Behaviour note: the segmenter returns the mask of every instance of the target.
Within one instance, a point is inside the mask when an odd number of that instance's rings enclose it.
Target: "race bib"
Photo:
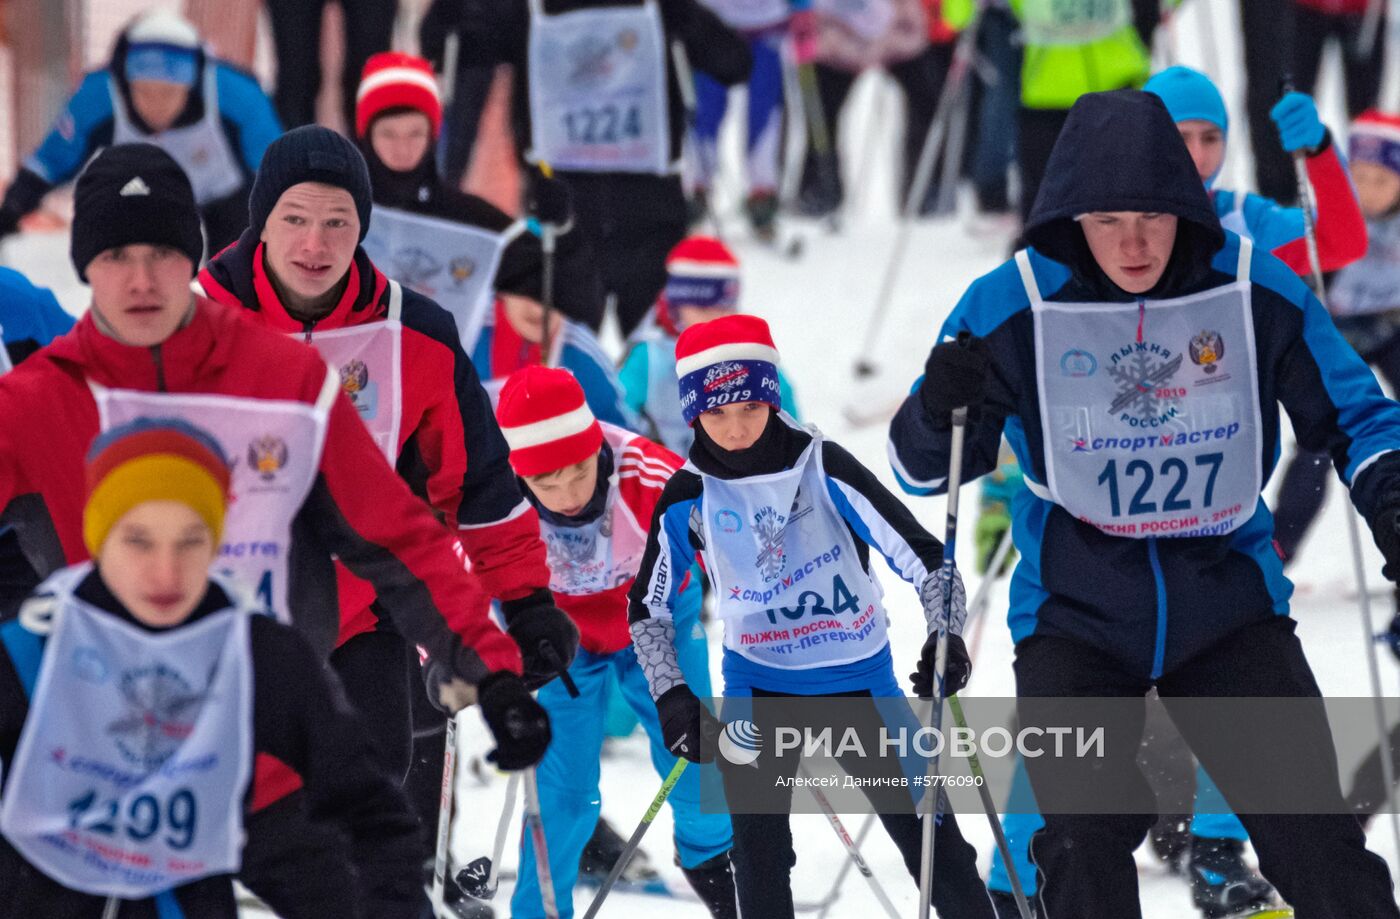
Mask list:
[[[250,602],[285,622],[291,621],[287,600],[291,524],[314,484],[322,453],[330,407],[341,386],[328,367],[325,385],[316,403],[201,394],[156,393],[109,389],[89,381],[98,409],[102,431],[139,418],[177,417],[205,430],[219,441],[231,468],[231,494],[217,566],[220,572],[233,578]]]
[[[1047,477],[1046,485],[1027,484],[1080,519],[1111,535],[1131,537],[1218,535],[1231,532],[1254,514],[1262,483],[1258,381],[1248,270],[1251,244],[1242,241],[1236,282],[1184,298],[1123,303],[1055,303],[1041,300],[1026,251],[1015,256],[1033,306],[1037,352],[1037,372]]]
[[[1110,36],[1131,23],[1131,11],[1128,0],[1024,0],[1020,16],[1026,44],[1035,45],[1084,45]]]
[[[471,353],[494,297],[494,284],[501,257],[508,241],[504,235],[456,222],[420,215],[375,205],[368,233],[362,245],[373,263],[387,275],[405,286],[430,298],[453,315],[463,351]]]
[[[783,669],[807,669],[859,661],[882,649],[887,642],[886,620],[877,583],[862,567],[848,529],[826,491],[819,436],[815,437],[793,469],[770,475],[728,481],[705,475],[702,511],[707,568],[715,586],[718,616],[725,621],[725,646],[758,664]]]
[[[230,608],[187,626],[152,633],[80,601],[65,588],[56,596],[54,622],[0,809],[0,832],[31,864],[65,887],[98,896],[142,899],[204,877],[237,873],[241,864],[243,799],[252,772],[252,676],[248,609]],[[92,567],[84,564],[55,575],[74,587]]]
[[[549,162],[555,169],[666,174],[670,172],[668,106],[666,91],[666,50],[659,10],[654,0],[648,0],[640,6],[594,7],[556,15],[544,15],[540,0],[530,0],[531,18],[528,60],[533,160]]]

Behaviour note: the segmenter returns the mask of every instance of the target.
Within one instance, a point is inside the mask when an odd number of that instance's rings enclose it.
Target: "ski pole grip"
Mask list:
[[[538,648],[540,654],[557,673],[566,690],[571,698],[578,698],[580,694],[576,685],[552,644],[546,639],[541,639]]]

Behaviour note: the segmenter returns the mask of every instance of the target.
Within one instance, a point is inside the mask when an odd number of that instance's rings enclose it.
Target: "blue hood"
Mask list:
[[[1068,265],[1079,279],[1094,288],[1113,287],[1091,256],[1075,216],[1094,211],[1128,211],[1170,213],[1180,218],[1176,245],[1167,271],[1149,296],[1172,295],[1203,267],[1224,243],[1224,232],[1178,130],[1160,97],[1134,89],[1084,94],[1076,101],[1053,149],[1024,234],[1026,241],[1044,255]]]

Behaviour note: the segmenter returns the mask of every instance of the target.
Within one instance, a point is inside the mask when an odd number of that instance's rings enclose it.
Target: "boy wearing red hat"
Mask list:
[[[741,274],[736,257],[720,239],[704,236],[691,236],[674,246],[666,260],[666,282],[651,318],[634,334],[634,342],[618,373],[630,408],[641,415],[668,448],[682,455],[688,451],[693,438],[691,428],[682,418],[674,380],[676,339],[687,327],[737,313]],[[793,390],[781,370],[777,371],[781,401],[789,415],[799,419]]]
[[[601,321],[604,302],[596,262],[590,247],[573,227],[570,198],[561,180],[533,176],[527,218],[515,219],[481,197],[460,190],[440,177],[434,148],[441,131],[442,105],[430,64],[423,58],[400,52],[385,52],[371,56],[364,69],[356,101],[355,136],[368,165],[374,197],[373,219],[364,244],[369,255],[400,282],[438,301],[456,317],[463,348],[470,354],[482,321],[493,303],[492,292],[507,291],[541,297],[543,263],[540,222],[550,223],[556,230],[555,276],[552,306],[568,316],[596,328]]]
[[[496,414],[510,448],[510,461],[540,517],[555,598],[580,628],[581,646],[569,671],[580,692],[573,699],[555,683],[541,689],[538,699],[550,714],[555,740],[537,769],[557,904],[564,919],[572,915],[572,896],[580,856],[599,817],[598,763],[602,744],[610,672],[651,738],[652,761],[663,778],[675,764],[674,752],[667,751],[642,667],[632,649],[626,618],[627,594],[642,558],[647,528],[666,482],[682,462],[672,452],[626,430],[596,420],[577,381],[567,370],[528,366],[508,378]],[[677,858],[689,882],[715,917],[735,917],[735,894],[728,856],[732,833],[726,815],[701,813],[698,773],[685,773],[669,797],[674,811]],[[522,844],[520,878],[511,902],[514,919],[543,916],[532,847]],[[704,640],[690,644],[684,671],[709,685]],[[697,583],[678,588],[677,603],[692,626],[698,623],[700,592]]]
[[[947,630],[946,693],[957,693],[970,676],[970,662],[960,634],[967,612],[960,578],[954,580],[951,617],[944,617],[943,545],[855,458],[814,429],[799,428],[782,410],[777,374],[778,355],[766,323],[756,316],[734,315],[691,327],[677,340],[676,353],[682,413],[696,434],[687,465],[671,477],[656,508],[641,567],[629,596],[630,629],[657,706],[667,748],[694,762],[711,762],[720,725],[699,700],[676,661],[674,615],[684,573],[702,553],[724,627],[725,718],[749,709],[757,698],[842,696],[871,699],[870,724],[901,713],[879,700],[898,701],[903,694],[895,677],[880,589],[869,567],[870,548],[880,552],[898,575],[918,588],[929,632],[914,679],[915,689],[930,695],[938,633]],[[799,759],[765,747],[749,767],[721,765],[734,831],[734,874],[741,914],[778,919],[794,916],[789,873],[796,860],[787,813],[737,813],[735,801],[790,793]],[[961,836],[952,812],[947,810],[937,819],[937,868],[930,900],[942,915],[992,919],[992,907],[975,865],[976,852]],[[920,820],[908,798],[906,813],[880,799],[881,819],[914,878],[920,873]],[[900,767],[874,758],[851,762],[886,780]],[[792,635],[801,626],[811,626],[805,639]]]

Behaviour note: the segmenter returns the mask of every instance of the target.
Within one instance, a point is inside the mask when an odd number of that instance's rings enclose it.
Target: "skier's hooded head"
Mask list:
[[[1191,68],[1177,65],[1155,74],[1142,88],[1163,100],[1195,163],[1198,174],[1208,189],[1213,185],[1223,167],[1229,123],[1227,110],[1220,92],[1207,75]]]
[[[1074,105],[1053,149],[1025,231],[1025,240],[1043,254],[1067,265],[1093,296],[1116,300],[1129,296],[1168,296],[1183,289],[1208,268],[1211,257],[1224,243],[1224,234],[1186,148],[1165,106],[1156,95],[1132,90],[1084,94]]]

